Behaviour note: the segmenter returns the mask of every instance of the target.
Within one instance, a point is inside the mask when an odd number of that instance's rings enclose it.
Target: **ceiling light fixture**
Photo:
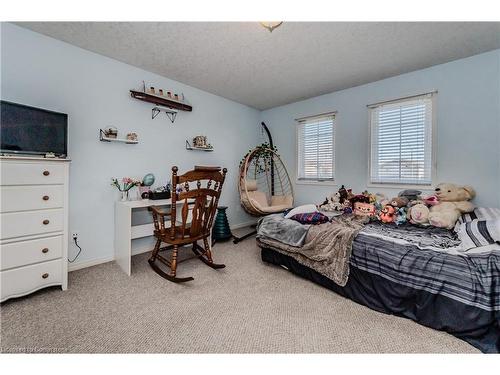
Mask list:
[[[283,21],[263,21],[259,23],[263,26],[263,27],[267,29],[271,32],[275,29],[282,25]]]

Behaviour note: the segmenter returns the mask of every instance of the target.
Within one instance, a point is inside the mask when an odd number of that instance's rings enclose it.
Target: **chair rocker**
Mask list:
[[[178,169],[175,165],[172,169],[172,198],[171,211],[163,212],[155,206],[148,208],[152,213],[154,225],[154,236],[157,242],[148,261],[153,270],[161,276],[170,281],[178,283],[194,280],[194,277],[177,277],[177,265],[185,260],[191,259],[178,260],[178,253],[179,249],[191,244],[195,257],[199,258],[202,262],[215,269],[224,268],[225,264],[217,264],[213,262],[210,246],[208,239],[210,234],[216,210],[227,170],[216,167],[198,167],[179,176],[177,174]],[[159,253],[164,250],[173,250],[169,260]],[[184,201],[180,210],[180,220],[177,221],[177,201]],[[160,268],[159,262],[167,266],[167,272]],[[170,218],[170,227],[165,226],[166,217]],[[181,187],[181,192],[176,194],[177,186]],[[188,223],[188,214],[191,209],[191,219]],[[205,187],[202,187],[202,181],[207,181]],[[203,241],[203,246],[198,245],[198,241]],[[167,243],[166,247],[161,247],[162,243]]]

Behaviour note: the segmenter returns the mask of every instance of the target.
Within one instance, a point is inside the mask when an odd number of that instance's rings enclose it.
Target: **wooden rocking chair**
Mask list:
[[[153,206],[149,208],[153,215],[154,227],[154,234],[156,241],[151,257],[148,261],[153,270],[166,279],[173,282],[185,282],[193,280],[193,277],[176,277],[178,261],[178,248],[188,244],[192,244],[192,250],[199,259],[209,266],[215,269],[224,268],[225,264],[214,264],[212,257],[208,238],[210,234],[219,198],[227,170],[216,167],[197,167],[181,176],[177,176],[178,169],[175,165],[172,169],[172,200],[171,211],[166,213]],[[180,213],[180,221],[177,222],[176,202],[184,201]],[[168,250],[172,249],[171,259],[169,260],[159,254],[161,250]],[[165,216],[170,216],[171,228],[165,228]],[[168,274],[159,267],[158,261],[166,265],[169,270]],[[176,189],[179,185],[183,190],[176,194]],[[191,208],[191,222],[188,222],[188,214]],[[202,181],[207,180],[206,186],[202,188]],[[167,243],[167,247],[161,248],[162,242]],[[198,245],[197,241],[203,241],[203,247]],[[196,187],[189,185],[196,181]]]

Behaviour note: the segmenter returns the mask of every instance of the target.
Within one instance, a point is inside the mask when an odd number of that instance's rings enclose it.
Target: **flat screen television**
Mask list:
[[[68,118],[67,114],[55,112],[6,101],[0,101],[1,112],[0,117],[0,128],[1,152],[5,154],[15,153],[16,154],[43,155],[51,153],[58,157],[66,157],[67,153],[67,128]]]

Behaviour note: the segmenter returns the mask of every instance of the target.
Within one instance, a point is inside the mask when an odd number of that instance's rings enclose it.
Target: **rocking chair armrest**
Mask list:
[[[151,206],[148,208],[151,212],[152,210],[153,215],[155,214],[162,217],[169,216],[171,215],[171,211],[164,211],[160,210],[157,206]]]
[[[159,208],[155,206],[151,206],[147,208],[149,209],[148,210],[152,212],[154,226],[156,231],[160,230],[164,230],[165,228],[165,217],[166,217],[171,215],[171,211],[166,212],[159,209]]]

